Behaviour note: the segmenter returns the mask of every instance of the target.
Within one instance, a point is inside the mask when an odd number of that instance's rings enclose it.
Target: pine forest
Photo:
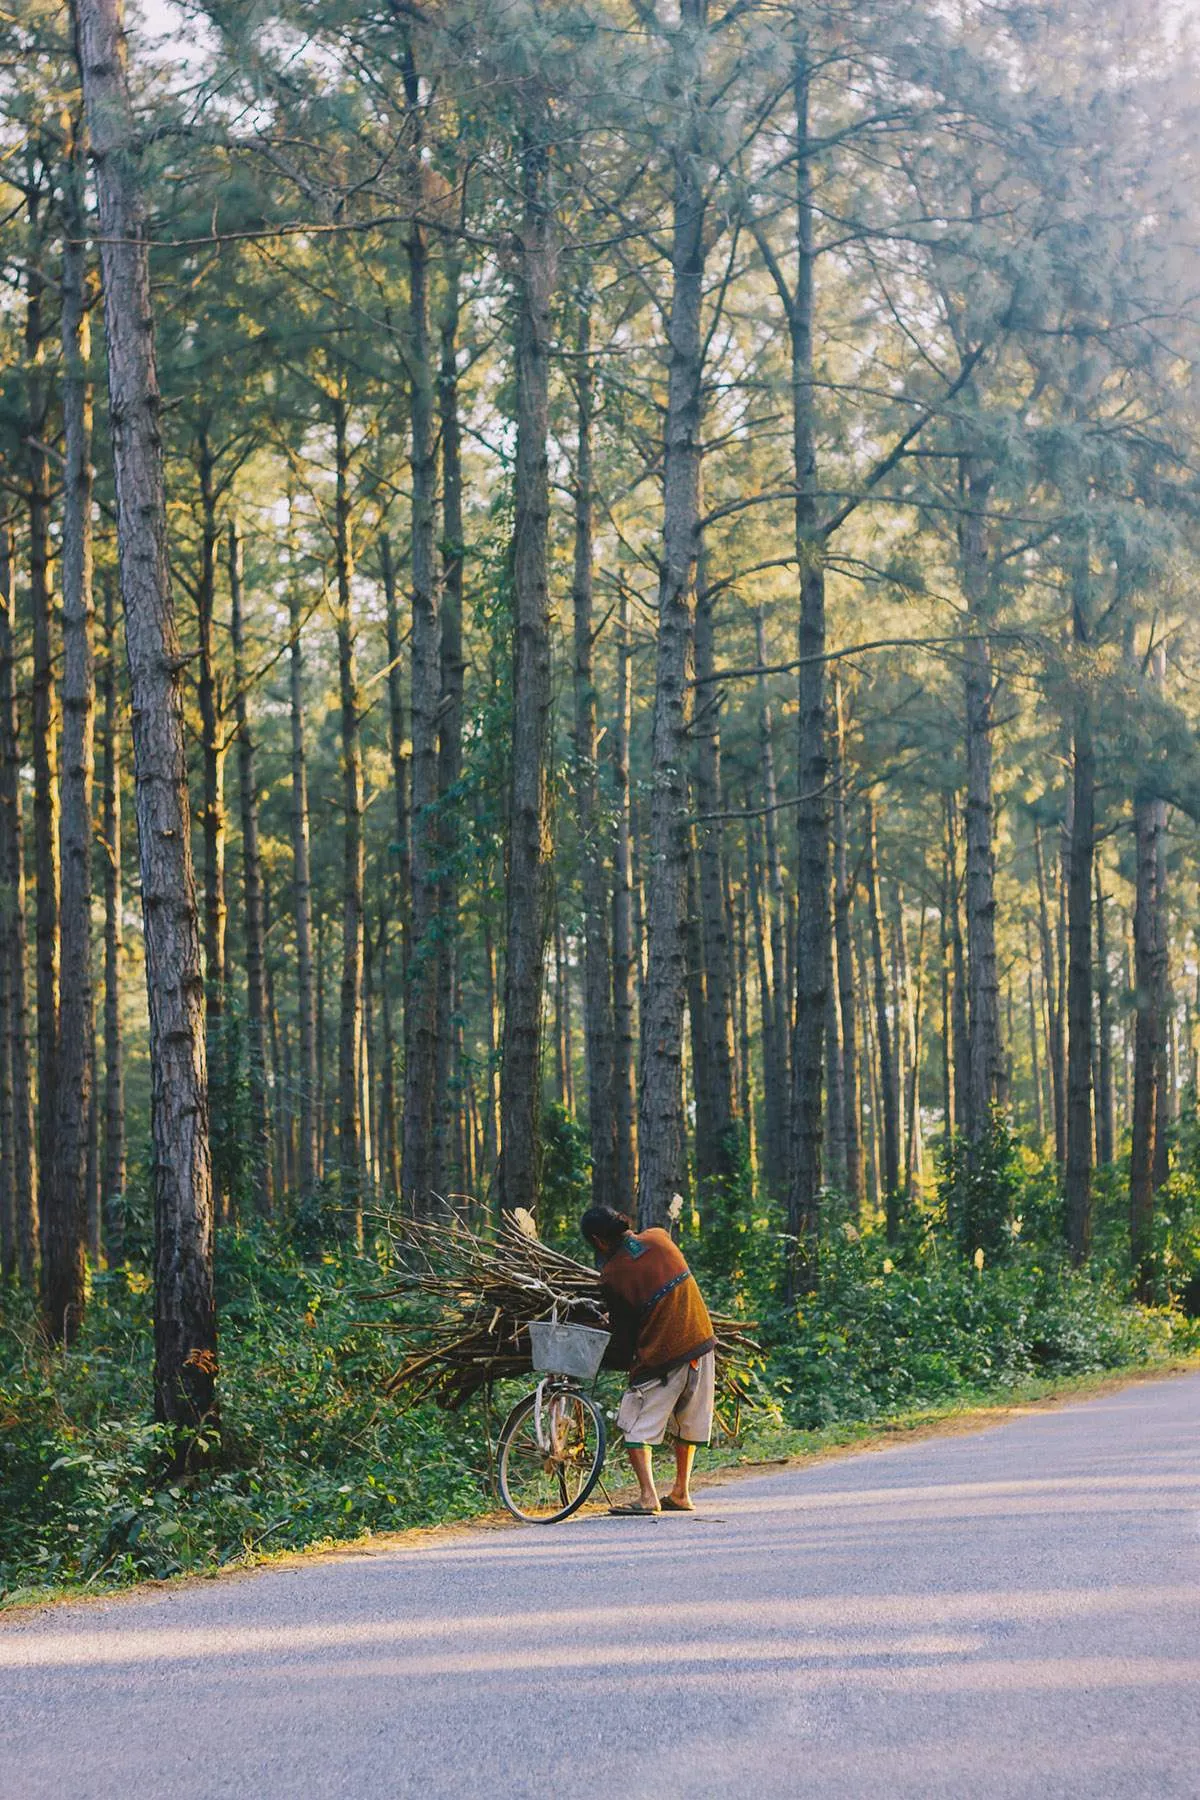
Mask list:
[[[219,1561],[276,1530],[279,1545],[480,1507],[472,1434],[430,1407],[384,1418],[379,1393],[398,1352],[370,1301],[406,1221],[482,1230],[525,1208],[545,1241],[582,1255],[576,1221],[593,1199],[674,1230],[709,1293],[759,1333],[763,1398],[777,1431],[815,1431],[1056,1374],[1085,1374],[1195,1350],[1200,1283],[1200,43],[1184,5],[1139,0],[129,0],[20,0],[0,17],[0,1487],[0,1589]]]

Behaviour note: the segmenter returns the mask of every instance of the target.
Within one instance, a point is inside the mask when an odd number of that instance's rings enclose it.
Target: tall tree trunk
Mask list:
[[[1058,967],[1051,921],[1041,831],[1035,832],[1035,857],[1039,902],[1039,929],[1048,1020],[1048,1059],[1050,1074],[1056,1159],[1060,1169],[1065,1168],[1066,1150],[1066,1109],[1062,990],[1057,977]]]
[[[762,928],[769,933],[769,964],[762,976],[761,1022],[763,1039],[765,1158],[768,1187],[777,1198],[786,1196],[790,1107],[787,1042],[788,1027],[786,951],[786,912],[778,827],[778,797],[773,746],[773,722],[765,681],[761,674],[758,679],[758,721],[766,864]],[[766,665],[767,653],[762,608],[755,608],[756,654],[760,669]],[[766,956],[768,938],[763,937],[762,950]]]
[[[550,303],[556,274],[548,145],[548,120],[543,109],[524,131],[521,150],[522,215],[517,292],[515,361],[517,425],[512,561],[513,579],[512,742],[509,804],[504,1022],[500,1069],[501,1141],[497,1191],[501,1209],[536,1208],[541,1166],[539,1103],[545,955],[550,913],[551,860],[548,773],[552,706],[550,622],[547,576]]]
[[[63,405],[65,443],[62,554],[63,632],[60,946],[61,970],[52,1161],[48,1172],[43,1299],[46,1329],[53,1340],[72,1343],[81,1325],[85,1302],[90,1116],[94,1083],[91,949],[93,732],[94,706],[92,555],[92,395],[88,366],[90,350],[85,254],[81,120],[72,120],[64,194],[64,244],[62,277]]]
[[[486,1074],[483,1158],[485,1177],[489,1183],[494,1182],[500,1154],[499,1063],[500,1026],[496,950],[490,913],[485,913],[484,935],[485,1011],[487,1062]]]
[[[435,1180],[440,1192],[460,1191],[467,1183],[460,1135],[464,1104],[463,1068],[457,1053],[459,1028],[457,1020],[460,942],[460,843],[458,791],[462,779],[464,686],[463,615],[464,534],[462,508],[462,477],[457,382],[457,337],[459,310],[459,266],[452,256],[446,274],[446,290],[440,323],[440,353],[437,384],[442,456],[443,580],[440,609],[440,683],[438,765],[440,867],[436,1091],[439,1104],[436,1134]]]
[[[995,937],[994,807],[992,773],[992,680],[990,646],[986,631],[991,582],[986,513],[993,480],[973,456],[961,456],[959,472],[960,511],[958,533],[961,578],[972,629],[965,648],[967,768],[966,865],[967,966],[970,987],[967,1101],[967,1134],[976,1141],[985,1136],[991,1112],[1004,1098],[1004,1066],[1000,1035],[999,990]]]
[[[364,1173],[362,1104],[362,1055],[365,855],[363,833],[364,801],[361,744],[361,714],[356,671],[352,575],[348,411],[343,392],[339,392],[334,405],[336,477],[335,516],[335,550],[337,593],[337,637],[342,753],[343,817],[342,965],[339,1015],[338,1098],[339,1132],[338,1153],[342,1231],[360,1239]]]
[[[1034,961],[1028,919],[1025,921],[1025,947],[1027,970],[1027,1001],[1029,1028],[1034,1132],[1037,1145],[1042,1146],[1045,1134],[1044,1100],[1039,1043],[1041,1036],[1038,1007],[1035,994]]]
[[[7,1004],[7,1056],[11,1094],[11,1121],[1,1121],[10,1155],[15,1263],[21,1284],[29,1292],[36,1286],[40,1243],[34,1114],[27,1022],[25,876],[19,740],[14,677],[14,600],[11,526],[0,522],[0,947]]]
[[[856,1220],[859,1215],[864,1189],[860,1128],[857,1027],[851,927],[852,887],[849,871],[845,791],[845,732],[840,681],[835,678],[834,699],[834,767],[832,772],[834,844],[834,926],[837,984],[841,1026],[845,1124],[845,1163],[846,1189]]]
[[[104,1041],[105,1053],[102,1200],[104,1215],[103,1226],[109,1266],[121,1262],[124,1252],[126,1161],[123,1028],[121,1018],[121,967],[123,952],[123,912],[121,746],[116,659],[115,580],[110,576],[105,584],[105,655],[101,668],[100,682],[103,717],[102,821],[104,884]]]
[[[210,1432],[216,1423],[216,1324],[212,1280],[213,1214],[209,1148],[200,931],[191,858],[180,648],[170,593],[158,391],[144,217],[138,186],[138,135],[130,106],[120,0],[77,0],[82,76],[98,198],[119,546],[134,724],[134,759],[150,1027],[155,1215],[155,1410],[157,1419],[180,1429],[178,1461],[184,1461],[199,1426]]]
[[[320,1176],[320,1140],[319,1083],[314,982],[311,862],[305,724],[303,651],[301,635],[301,596],[293,570],[289,570],[291,778],[292,784],[291,830],[293,866],[292,895],[296,938],[299,1051],[299,1114],[298,1175],[301,1201],[311,1201]]]
[[[405,1010],[405,1083],[402,1184],[405,1200],[420,1214],[429,1210],[437,1176],[436,1155],[439,971],[441,956],[439,921],[438,719],[442,688],[441,645],[435,563],[436,450],[434,424],[434,383],[428,326],[428,249],[424,227],[414,219],[406,237],[410,287],[407,325],[412,478],[411,631],[412,812],[411,827],[411,935]],[[405,68],[406,99],[413,119],[419,118],[419,91],[415,67],[408,53]]]
[[[260,1214],[270,1213],[273,1197],[273,1148],[268,1091],[266,960],[263,882],[259,837],[256,750],[249,719],[243,612],[243,548],[237,524],[231,520],[228,530],[228,570],[231,599],[231,626],[241,834],[249,1054],[249,1082],[254,1140],[252,1148],[252,1176],[255,1205]]]
[[[403,692],[403,652],[396,579],[389,534],[384,530],[379,537],[380,566],[385,598],[386,637],[388,661],[387,683],[389,722],[389,746],[395,822],[394,856],[402,946],[402,968],[407,971],[411,929],[411,842],[409,776],[409,758],[405,748],[406,732]]]
[[[592,1166],[591,1189],[594,1203],[620,1204],[617,1195],[618,1116],[614,1101],[615,1060],[613,967],[610,957],[608,888],[603,830],[598,801],[598,763],[597,707],[593,654],[593,492],[592,425],[594,410],[594,377],[591,356],[590,317],[586,303],[579,312],[575,382],[577,437],[574,495],[573,633],[574,651],[574,780],[576,820],[580,844],[584,930],[584,1034],[588,1092],[588,1124]]]
[[[958,815],[954,794],[947,795],[947,843],[952,921],[953,999],[954,1087],[955,1129],[966,1135],[970,1110],[968,1093],[969,1067],[968,979],[961,923],[960,890],[957,853],[958,837]]]
[[[1130,1251],[1138,1298],[1149,1300],[1153,1291],[1154,1154],[1157,1117],[1156,1093],[1164,1032],[1160,1004],[1162,992],[1158,896],[1158,840],[1163,808],[1155,797],[1138,796],[1134,809],[1136,849],[1136,904],[1134,920],[1134,966],[1135,1016],[1132,1131],[1130,1159]]]
[[[800,572],[798,802],[796,817],[796,1010],[793,1041],[789,1221],[794,1240],[801,1247],[818,1232],[821,1180],[823,1043],[829,960],[829,842],[823,541],[818,532],[818,492],[813,391],[813,227],[812,164],[809,152],[809,93],[811,74],[807,41],[797,49],[793,70],[798,275],[789,322],[795,482],[795,550]]]
[[[1079,1265],[1087,1258],[1091,1245],[1092,1105],[1092,875],[1095,835],[1095,756],[1090,698],[1082,691],[1076,696],[1073,729],[1073,808],[1067,888],[1068,924],[1067,1020],[1067,1147],[1065,1175],[1067,1242],[1072,1260]],[[1090,572],[1086,535],[1078,550],[1073,577],[1073,628],[1076,645],[1085,646],[1090,642]]]
[[[34,860],[36,891],[35,935],[39,1213],[43,1239],[50,1228],[57,1111],[55,1068],[58,1036],[60,839],[50,524],[51,484],[49,453],[51,390],[45,350],[45,275],[46,237],[40,190],[33,188],[30,193],[25,332],[26,378],[26,449],[30,599],[33,630],[33,670]]]
[[[641,1026],[638,1217],[643,1226],[666,1224],[672,1195],[686,1185],[685,1124],[682,1099],[682,1053],[686,966],[686,893],[689,855],[688,808],[689,712],[694,596],[698,545],[703,356],[702,315],[705,248],[706,172],[700,132],[700,91],[706,0],[680,0],[680,24],[674,36],[679,131],[671,148],[673,179],[668,391],[663,452],[663,552],[660,568],[654,705],[651,741],[651,807],[646,932],[647,966]]]
[[[898,1094],[895,1072],[895,1055],[889,1011],[876,852],[876,823],[873,797],[867,795],[865,820],[866,846],[865,876],[874,976],[875,1026],[879,1072],[879,1104],[882,1114],[882,1177],[888,1241],[893,1243],[898,1235],[900,1190]]]
[[[1100,863],[1097,858],[1095,870],[1095,899],[1099,1056],[1097,1099],[1097,1141],[1099,1162],[1107,1167],[1113,1161],[1115,1150],[1115,1133],[1112,1060],[1112,1001],[1105,914],[1106,898],[1103,891]]]
[[[1156,1063],[1153,1182],[1156,1193],[1166,1181],[1169,1173],[1169,1126],[1172,1115],[1174,1023],[1170,989],[1170,925],[1167,909],[1167,807],[1159,800],[1156,818],[1156,877],[1154,893],[1157,996],[1157,1009],[1160,1022]],[[1165,651],[1158,645],[1152,657],[1151,672],[1160,688],[1165,680]]]
[[[632,702],[632,657],[629,595],[623,584],[618,606],[617,692],[612,755],[615,807],[613,918],[613,1082],[611,1106],[615,1121],[614,1189],[618,1208],[633,1209],[637,1181],[637,1090],[635,1060],[635,992],[636,982],[630,780],[630,745]]]
[[[757,1154],[758,1148],[753,1105],[753,1066],[750,1018],[750,971],[747,926],[747,882],[738,886],[734,906],[735,919],[736,975],[735,987],[738,1010],[738,1047],[739,1109],[744,1125],[747,1162],[752,1174],[757,1173]]]
[[[697,829],[699,915],[705,984],[705,1011],[703,1021],[705,1071],[703,1164],[698,1163],[699,1175],[727,1179],[737,1171],[738,1154],[732,1003],[729,978],[730,954],[724,887],[724,827],[717,815],[722,811],[720,716],[720,695],[715,682],[715,632],[714,599],[700,558],[696,602],[695,625],[695,663],[699,709],[693,722],[695,796],[700,819]],[[698,1151],[700,1109],[697,1105]]]

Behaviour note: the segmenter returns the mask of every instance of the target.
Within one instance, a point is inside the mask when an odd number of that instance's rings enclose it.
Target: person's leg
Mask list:
[[[638,1482],[640,1493],[640,1503],[648,1510],[655,1511],[659,1510],[659,1499],[653,1477],[652,1460],[652,1449],[648,1445],[627,1443],[626,1447],[630,1462]]]
[[[669,1497],[678,1505],[691,1505],[690,1480],[697,1445],[676,1440],[674,1447],[676,1472],[674,1485]]]

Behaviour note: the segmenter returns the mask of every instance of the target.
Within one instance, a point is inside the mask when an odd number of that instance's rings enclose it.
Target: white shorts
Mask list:
[[[715,1395],[715,1353],[710,1350],[691,1363],[686,1363],[673,1370],[664,1378],[656,1377],[626,1389],[617,1413],[616,1422],[628,1445],[659,1446],[667,1435],[683,1443],[707,1445],[711,1437]]]

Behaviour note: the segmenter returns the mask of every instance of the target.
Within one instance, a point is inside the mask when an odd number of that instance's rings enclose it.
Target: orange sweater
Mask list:
[[[618,1344],[623,1341],[632,1357],[631,1381],[638,1382],[661,1376],[714,1348],[715,1340],[711,1320],[698,1287],[683,1256],[667,1232],[654,1227],[638,1234],[630,1233],[602,1265],[601,1283]]]

